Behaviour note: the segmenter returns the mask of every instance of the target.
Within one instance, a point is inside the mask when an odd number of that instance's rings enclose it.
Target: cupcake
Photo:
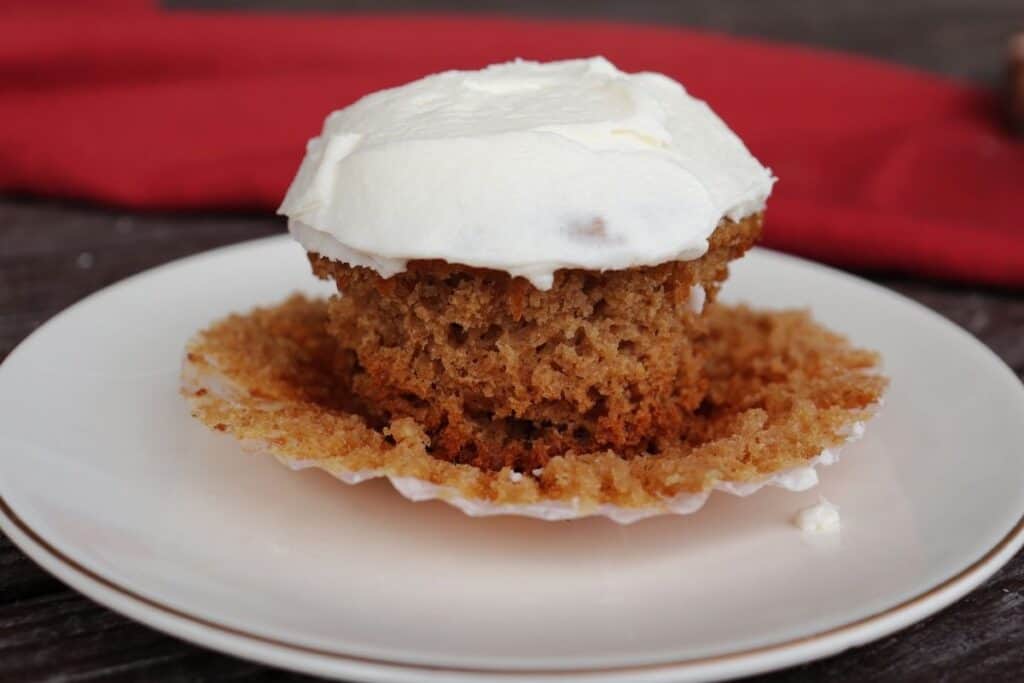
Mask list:
[[[308,151],[280,209],[318,276],[336,283],[339,294],[326,303],[293,299],[279,307],[229,319],[193,339],[186,364],[186,391],[200,420],[263,446],[291,464],[322,467],[349,481],[385,475],[410,497],[442,497],[470,511],[538,512],[549,518],[604,512],[621,519],[692,507],[718,484],[763,483],[780,473],[806,465],[856,432],[884,387],[873,354],[856,350],[802,315],[760,314],[713,305],[730,264],[757,241],[774,179],[709,107],[665,75],[623,73],[603,58],[545,63],[517,61],[476,71],[450,71],[370,95],[330,115]],[[793,351],[809,346],[813,361]]]

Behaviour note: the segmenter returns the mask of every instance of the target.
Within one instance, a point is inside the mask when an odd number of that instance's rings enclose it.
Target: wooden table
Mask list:
[[[518,2],[416,2],[398,0],[333,2],[298,0],[298,8],[510,8],[524,14],[605,16],[701,26],[743,34],[836,47],[872,54],[983,82],[994,82],[1001,69],[1000,56],[1011,29],[1024,27],[1024,5],[1018,0],[924,0],[889,2],[869,14],[861,0],[753,2],[743,0],[602,2],[522,0]],[[282,231],[281,221],[268,215],[188,215],[142,214],[49,201],[0,197],[0,359],[37,326],[87,294],[141,270],[209,248]],[[0,536],[0,681],[115,681],[310,680],[192,646],[116,615],[74,592],[41,570]],[[1024,556],[1020,555],[979,589],[941,613],[889,638],[815,663],[757,678],[761,681],[1024,680]],[[1004,291],[878,274],[862,274],[924,303],[971,331],[1006,361],[1018,375],[1024,374],[1024,291]],[[248,5],[270,6],[257,0]]]

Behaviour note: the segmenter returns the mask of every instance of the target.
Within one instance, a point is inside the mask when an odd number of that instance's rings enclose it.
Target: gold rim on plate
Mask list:
[[[136,603],[159,611],[167,615],[229,636],[284,649],[297,654],[314,655],[351,663],[399,668],[409,671],[443,671],[482,675],[520,675],[570,676],[585,674],[669,671],[738,661],[753,656],[783,651],[856,630],[917,605],[948,588],[970,577],[985,567],[1008,547],[1018,543],[1024,544],[1024,516],[994,545],[978,559],[946,580],[919,594],[874,614],[816,633],[776,643],[715,655],[648,664],[547,669],[531,669],[483,668],[452,665],[416,664],[358,655],[302,645],[261,635],[219,623],[147,597],[87,568],[58,549],[29,526],[0,495],[0,521],[6,520],[41,550],[69,570]],[[31,552],[12,538],[12,542],[34,560]],[[950,603],[944,603],[927,614],[935,613]],[[157,627],[152,627],[179,637],[185,637]],[[881,637],[893,631],[887,631],[876,636]],[[116,612],[120,610],[103,604]]]

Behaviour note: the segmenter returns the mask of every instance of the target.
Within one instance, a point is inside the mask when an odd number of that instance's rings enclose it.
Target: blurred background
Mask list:
[[[163,4],[169,8],[241,11],[302,12],[449,12],[559,18],[593,18],[684,26],[743,36],[835,49],[879,58],[953,76],[994,84],[1003,79],[1006,44],[1014,31],[1024,30],[1024,4],[1018,0],[892,0],[877,3],[854,0],[577,0],[169,0]]]

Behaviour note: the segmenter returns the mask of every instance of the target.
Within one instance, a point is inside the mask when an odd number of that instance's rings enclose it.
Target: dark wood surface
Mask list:
[[[587,15],[679,23],[848,49],[992,83],[1002,68],[999,60],[1011,29],[1024,26],[1024,3],[1018,0],[888,2],[872,13],[865,12],[866,3],[846,0],[823,4],[812,0],[689,2],[538,2],[355,2],[299,0],[301,8],[457,8],[478,7],[528,14]],[[281,223],[270,215],[176,215],[131,213],[108,209],[9,197],[0,199],[0,358],[49,317],[91,292],[146,268],[209,248],[282,231]],[[288,681],[311,680],[202,649],[161,634],[104,609],[48,576],[0,535],[0,681]],[[893,636],[822,661],[756,678],[763,682],[1024,680],[1024,556],[1017,557],[985,585],[944,611]],[[1024,292],[987,289],[880,274],[862,273],[935,309],[978,336],[1019,374],[1024,377]]]

